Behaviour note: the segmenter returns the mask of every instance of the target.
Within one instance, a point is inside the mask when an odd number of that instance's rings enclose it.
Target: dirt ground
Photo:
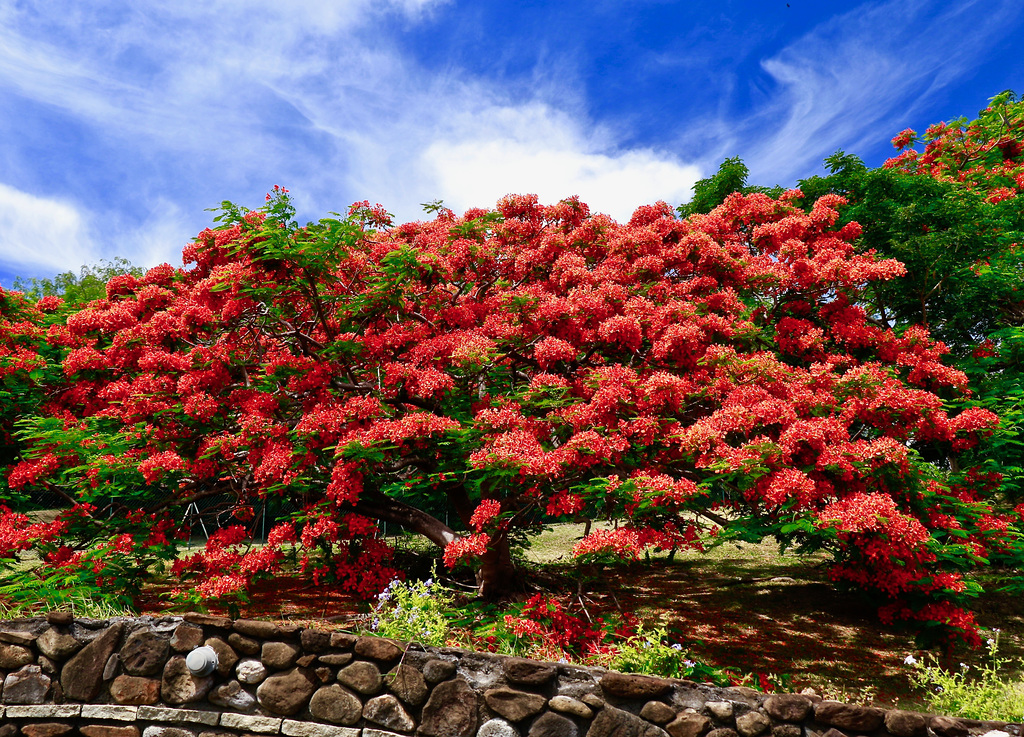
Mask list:
[[[905,658],[910,654],[922,660],[910,633],[880,624],[873,605],[859,594],[839,592],[829,581],[823,559],[780,555],[774,545],[724,545],[708,556],[692,554],[616,566],[587,582],[578,602],[592,614],[630,611],[650,626],[666,625],[693,658],[720,667],[735,667],[744,672],[788,674],[796,691],[809,686],[828,698],[921,708],[921,693],[911,686]],[[289,620],[331,627],[353,627],[368,605],[350,596],[286,578],[257,584],[250,602],[239,611],[242,616]],[[571,592],[579,575],[564,560],[564,536],[572,536],[573,530],[558,530],[535,543],[527,557],[532,585],[563,593]],[[977,618],[985,630],[1000,629],[1000,654],[1014,659],[1024,656],[1024,606],[1008,595],[986,595],[977,601]],[[943,657],[946,667],[980,662],[985,653],[961,649]],[[144,613],[165,613],[167,604],[154,593],[139,602]],[[405,551],[416,568],[429,572],[429,561],[417,559],[413,551]],[[228,613],[214,606],[210,611]]]

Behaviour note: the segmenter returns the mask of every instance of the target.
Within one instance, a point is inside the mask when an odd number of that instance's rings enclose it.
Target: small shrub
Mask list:
[[[371,616],[371,627],[375,634],[404,641],[412,641],[431,646],[442,646],[446,644],[451,633],[450,620],[454,593],[433,579],[411,582],[394,579],[379,596]]]
[[[1000,672],[1009,660],[998,656],[998,645],[999,631],[995,630],[992,637],[987,640],[988,648],[987,662],[979,668],[972,668],[962,663],[960,672],[944,670],[932,656],[929,664],[919,662],[911,655],[904,661],[916,669],[912,677],[915,684],[927,690],[929,708],[939,713],[973,719],[1018,722],[1024,720],[1024,680],[1009,682],[1000,677]]]
[[[679,642],[668,644],[669,638],[666,628],[662,627],[647,631],[642,626],[635,634],[613,648],[606,661],[607,667],[623,672],[645,674],[670,678],[681,678],[704,682],[711,682],[721,685],[729,685],[731,681],[728,675],[723,670],[692,660]]]

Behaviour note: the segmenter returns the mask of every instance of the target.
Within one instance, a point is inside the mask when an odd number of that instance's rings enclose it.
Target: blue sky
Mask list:
[[[291,189],[302,220],[315,219],[362,199],[382,203],[402,221],[421,218],[420,203],[441,199],[455,210],[489,205],[508,192],[533,192],[549,203],[575,193],[596,209],[624,221],[636,206],[661,199],[675,205],[689,198],[693,181],[714,172],[723,158],[740,155],[751,169],[751,184],[787,184],[820,171],[822,159],[841,147],[876,166],[892,153],[888,140],[902,129],[977,113],[990,97],[1009,87],[1024,94],[1024,57],[1017,44],[1024,26],[1024,5],[1020,0],[844,2],[822,0],[686,2],[588,0],[584,2],[465,0],[90,0],[0,0],[0,282],[8,286],[13,275],[44,276],[122,255],[138,265],[179,264],[181,247],[212,221],[209,209],[228,199],[255,209],[275,183]]]

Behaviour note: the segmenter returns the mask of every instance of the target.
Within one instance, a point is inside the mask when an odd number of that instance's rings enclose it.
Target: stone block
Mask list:
[[[142,737],[196,737],[196,732],[191,730],[179,728],[153,725],[145,728]]]
[[[780,721],[795,723],[803,722],[811,711],[813,705],[811,700],[805,696],[798,694],[780,694],[770,696],[764,703],[765,710],[771,717]]]
[[[82,643],[69,634],[55,627],[50,627],[37,638],[36,645],[40,652],[46,656],[56,661],[63,661],[82,648]]]
[[[400,664],[385,675],[385,685],[404,702],[412,706],[418,706],[424,703],[429,693],[429,689],[421,672],[415,668],[404,664]]]
[[[284,642],[271,641],[263,643],[260,660],[264,665],[275,670],[285,670],[295,665],[301,651],[296,645]]]
[[[422,670],[425,679],[431,683],[438,683],[446,680],[452,677],[456,671],[456,665],[450,661],[439,659],[432,659],[425,663]]]
[[[645,721],[633,714],[607,705],[595,718],[586,734],[589,737],[669,737],[668,733],[662,728]]]
[[[63,665],[60,683],[66,697],[83,702],[92,701],[100,691],[103,671],[109,658],[119,643],[123,629],[123,624],[119,622],[106,628],[95,638]]]
[[[239,712],[249,712],[256,706],[256,700],[254,696],[242,688],[238,681],[232,680],[212,689],[208,697],[209,701],[217,706]]]
[[[473,737],[477,726],[477,711],[476,694],[464,679],[458,678],[437,684],[423,709],[418,733],[427,737]]]
[[[712,724],[710,718],[704,715],[695,713],[682,713],[677,716],[677,718],[666,725],[665,729],[671,737],[700,737],[710,731]]]
[[[940,737],[967,737],[969,730],[966,724],[962,721],[953,717],[943,716],[934,716],[929,721],[929,727]]]
[[[309,702],[309,711],[315,718],[331,722],[335,724],[350,725],[356,724],[362,715],[363,704],[357,696],[338,684],[333,684],[319,689],[314,693]]]
[[[236,632],[232,632],[228,637],[228,644],[236,651],[245,655],[255,656],[260,653],[261,645],[257,640],[247,637]]]
[[[743,737],[756,737],[769,729],[771,725],[769,718],[765,715],[755,711],[751,711],[736,718],[736,731]]]
[[[403,651],[401,647],[396,643],[388,639],[373,637],[358,637],[355,643],[354,649],[357,655],[379,661],[386,662],[397,660],[401,655]]]
[[[140,737],[140,731],[138,727],[134,726],[87,725],[79,727],[79,733],[85,737]]]
[[[262,734],[277,734],[282,726],[282,719],[269,717],[228,713],[223,713],[220,717],[220,726],[228,728]]]
[[[281,629],[275,624],[271,622],[260,620],[241,619],[233,621],[233,629],[235,632],[246,636],[269,640],[270,639],[280,639],[283,635]]]
[[[350,633],[338,632],[332,632],[330,635],[330,647],[345,650],[352,650],[359,636]]]
[[[925,717],[920,713],[901,710],[891,710],[885,713],[884,721],[886,730],[896,737],[923,737],[927,732],[927,723]]]
[[[81,706],[77,704],[46,704],[42,705],[14,705],[6,707],[6,718],[11,719],[23,718],[32,719],[65,719],[77,717],[81,711]]]
[[[25,631],[2,629],[0,632],[0,642],[30,647],[33,641],[37,639],[39,632],[35,631]]]
[[[133,676],[148,676],[160,673],[169,656],[170,644],[167,638],[159,636],[151,630],[140,630],[129,635],[119,653],[122,665],[126,673]]]
[[[154,704],[160,700],[161,680],[136,676],[120,675],[113,680],[110,687],[110,693],[113,700],[119,704],[137,705]]]
[[[97,719],[119,721],[132,721],[136,720],[138,713],[138,706],[114,705],[93,705],[87,704],[82,706],[81,715],[82,719]]]
[[[520,737],[518,730],[506,721],[499,718],[493,718],[484,723],[477,733],[476,737]]]
[[[671,689],[671,682],[663,679],[640,675],[609,672],[602,676],[599,683],[604,692],[616,697],[633,700],[650,699],[667,694]]]
[[[343,666],[351,662],[354,657],[352,653],[329,653],[318,656],[318,661],[326,665],[335,666]]]
[[[815,719],[822,724],[860,733],[868,733],[873,732],[883,725],[885,711],[878,708],[861,706],[826,700],[816,705],[814,709]],[[952,734],[944,737],[954,737]]]
[[[182,619],[186,622],[202,626],[207,626],[222,629],[230,629],[234,621],[227,617],[207,614],[203,613],[190,612],[183,615]]]
[[[557,673],[556,664],[540,662],[522,658],[509,658],[502,659],[502,669],[509,682],[516,684],[532,686],[541,686],[551,681]]]
[[[169,642],[171,648],[180,653],[186,653],[198,647],[202,644],[204,637],[202,628],[198,626],[187,623],[182,623],[175,628]]]
[[[119,654],[115,652],[109,656],[106,663],[102,674],[102,678],[104,681],[108,681],[114,678],[118,671],[120,666]]]
[[[15,669],[34,662],[35,657],[30,649],[21,645],[13,644],[0,644],[0,669]]]
[[[593,715],[593,709],[582,701],[565,695],[557,695],[548,700],[548,707],[554,711],[579,717],[583,719],[590,719]]]
[[[578,737],[579,733],[578,729],[574,722],[563,716],[552,712],[547,712],[538,717],[531,725],[527,737]]]
[[[732,720],[734,713],[734,705],[728,701],[710,701],[705,704],[707,710],[713,718],[720,722],[728,723]]]
[[[186,661],[186,657],[182,655],[175,655],[169,659],[164,667],[161,682],[161,699],[168,704],[184,704],[202,701],[212,688],[213,680],[212,676],[195,676],[189,671]]]
[[[268,672],[265,666],[257,659],[243,659],[236,665],[236,676],[241,683],[250,684],[260,684],[267,676]]]
[[[331,647],[331,640],[330,633],[321,630],[311,629],[304,629],[300,634],[300,642],[304,651],[311,653],[324,653]]]
[[[21,726],[21,732],[24,737],[64,737],[71,734],[75,728],[71,724],[59,722],[47,722],[43,723],[34,723]]]
[[[190,723],[214,726],[218,724],[219,712],[190,709],[180,709],[151,706],[138,706],[137,718],[141,721],[154,721],[180,723]]]
[[[3,681],[2,700],[8,704],[43,704],[50,692],[52,682],[49,676],[45,675],[40,665],[25,665],[18,670],[8,674]]]
[[[376,694],[382,689],[383,679],[379,669],[375,664],[364,661],[356,661],[342,669],[337,676],[338,682],[361,694],[368,695]]]
[[[488,689],[484,694],[484,701],[491,710],[497,714],[512,722],[518,722],[542,712],[548,700],[541,695],[519,691],[507,688]]]
[[[676,711],[662,701],[649,701],[643,707],[640,712],[640,717],[656,724],[664,725],[676,718]]]
[[[273,675],[264,680],[257,689],[257,699],[261,706],[276,714],[289,715],[295,714],[304,707],[314,692],[317,682],[313,673],[306,669],[294,668]]]
[[[369,721],[387,728],[410,732],[416,725],[414,718],[408,713],[397,698],[390,693],[370,699],[362,708],[362,716]]]
[[[601,709],[605,705],[605,701],[595,693],[586,693],[579,697],[582,702],[594,709]]]
[[[803,729],[800,724],[784,723],[782,724],[777,724],[772,726],[772,737],[803,737]]]
[[[288,737],[372,737],[371,732],[380,731],[371,729],[361,730],[348,727],[336,726],[284,719],[280,732]]]

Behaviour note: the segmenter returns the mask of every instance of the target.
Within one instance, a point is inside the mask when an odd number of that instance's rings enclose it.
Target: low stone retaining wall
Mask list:
[[[795,694],[767,696],[747,688],[717,688],[700,684],[444,648],[435,648],[270,622],[191,614],[180,617],[91,620],[55,613],[43,618],[0,622],[0,737],[68,737],[221,737],[271,735],[294,737],[759,737],[965,737],[989,733],[993,737],[1023,737],[1020,725],[966,720],[851,705]],[[194,675],[185,657],[202,646],[216,652],[216,665],[210,675]]]

